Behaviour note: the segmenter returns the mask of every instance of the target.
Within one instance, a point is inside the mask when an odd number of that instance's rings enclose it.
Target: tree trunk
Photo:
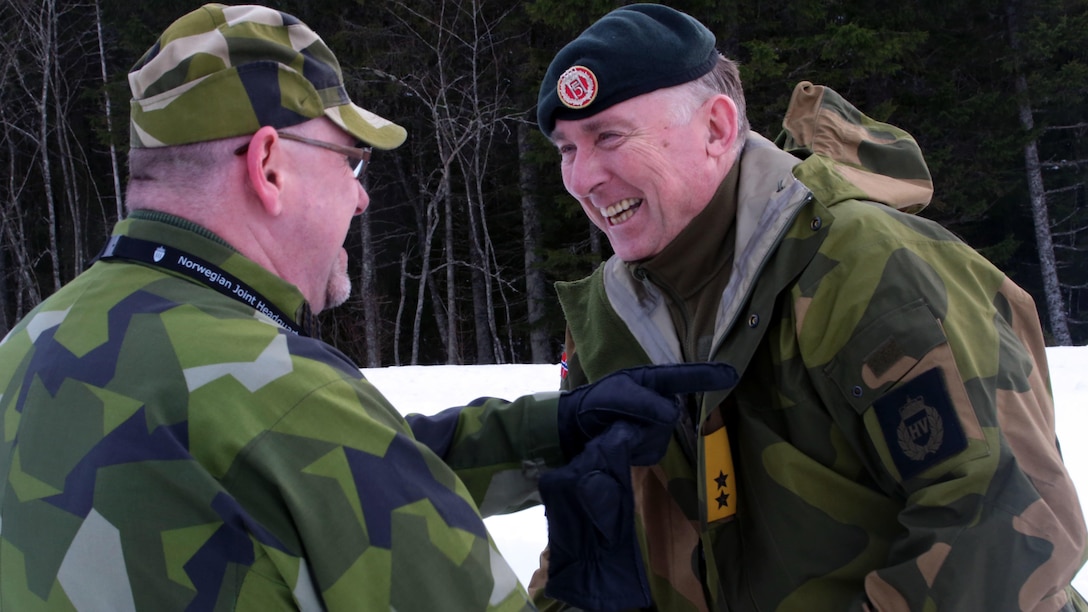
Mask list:
[[[361,267],[359,289],[362,302],[364,323],[365,359],[366,367],[374,368],[381,366],[381,344],[380,303],[377,289],[375,251],[371,229],[371,215],[362,215],[359,219],[360,243],[360,259]]]
[[[4,107],[0,105],[0,117],[3,121],[8,152],[8,200],[5,204],[7,210],[0,210],[2,217],[0,224],[15,266],[14,274],[17,280],[14,292],[15,300],[13,307],[13,322],[20,319],[41,300],[40,291],[32,273],[32,258],[27,249],[29,244],[26,235],[22,211],[22,186],[17,184],[16,150],[14,137],[11,133],[10,126],[5,117]]]
[[[1049,213],[1036,140],[1032,139],[1024,148],[1025,162],[1036,241],[1036,246],[1043,283],[1050,329],[1056,344],[1060,346],[1071,346],[1073,343],[1068,324],[1066,306],[1062,296],[1050,226]],[[1031,116],[1031,107],[1025,103],[1020,102],[1020,115],[1021,123],[1025,123],[1025,129],[1030,130]],[[1023,77],[1018,77],[1018,91]]]
[[[36,105],[38,125],[38,159],[42,175],[48,222],[48,253],[52,266],[53,292],[58,291],[61,287],[59,248],[57,232],[57,224],[56,203],[52,183],[52,177],[48,146],[49,120],[49,89],[51,69],[54,59],[51,55],[55,33],[55,0],[45,0],[37,17],[37,23],[31,22],[29,12],[26,27],[32,32],[36,32],[40,44],[38,61],[41,72],[41,86]]]
[[[1042,168],[1039,160],[1037,139],[1033,135],[1024,147],[1024,154],[1031,209],[1035,232],[1036,246],[1044,288],[1044,292],[1051,332],[1059,346],[1071,346],[1072,342],[1058,276],[1045,189],[1042,176]],[[1017,66],[1014,76],[1018,110],[1021,126],[1027,134],[1033,134],[1035,127],[1027,80],[1021,69]],[[1021,51],[1018,33],[1018,22],[1016,0],[1010,0],[1006,5],[1010,43],[1013,53],[1017,54]]]
[[[482,222],[480,213],[471,198],[467,203],[469,231],[469,258],[471,274],[471,291],[473,302],[474,332],[476,352],[474,364],[495,364],[495,356],[492,343],[493,311],[490,305],[490,289],[489,267],[482,243],[480,226]]]
[[[424,303],[431,274],[431,255],[434,233],[437,228],[437,202],[431,201],[426,204],[422,212],[422,223],[424,230],[421,242],[421,249],[422,265],[418,285],[416,305],[412,328],[413,332],[411,358],[410,365],[418,365],[419,353],[419,345],[422,333],[421,329]]]
[[[12,321],[18,320],[18,316],[11,308],[9,296],[15,295],[11,288],[7,266],[7,251],[11,251],[13,259],[18,259],[18,253],[23,247],[11,237],[13,233],[10,228],[14,222],[13,218],[18,209],[17,204],[15,180],[15,154],[14,137],[8,124],[5,110],[8,100],[3,94],[8,90],[2,85],[6,85],[6,68],[0,72],[0,126],[2,130],[2,141],[7,151],[7,168],[3,175],[6,179],[5,191],[0,194],[0,235],[9,239],[0,243],[0,331],[0,338],[4,337],[11,328],[7,313],[12,312]]]
[[[57,70],[54,76],[59,80],[54,82],[52,99],[56,124],[53,131],[58,155],[56,161],[60,168],[65,206],[70,225],[66,230],[70,235],[72,246],[71,262],[72,266],[71,279],[83,272],[84,265],[84,235],[85,231],[82,216],[86,210],[86,206],[81,206],[74,165],[75,159],[68,137],[69,132],[67,115],[64,111],[60,97],[61,88],[57,85],[63,77]],[[54,64],[55,69],[60,67]]]
[[[546,303],[549,293],[539,254],[540,248],[540,234],[539,203],[536,195],[539,178],[536,165],[528,161],[529,143],[529,123],[518,123],[517,132],[517,139],[519,158],[519,179],[523,228],[524,267],[531,362],[535,364],[552,363],[557,359],[549,342],[548,331],[545,326]]]
[[[448,336],[446,363],[450,365],[461,365],[459,336],[457,323],[458,313],[456,290],[456,276],[455,235],[453,220],[454,214],[452,199],[447,188],[444,200],[445,223],[444,244],[446,275],[446,298],[447,306],[445,323]],[[445,176],[448,182],[449,171],[447,168]]]
[[[478,318],[485,326],[484,340],[488,343],[489,349],[487,356],[491,360],[479,363],[503,363],[507,362],[496,317],[498,310],[495,299],[497,294],[502,298],[508,330],[510,321],[509,307],[502,284],[501,269],[495,258],[494,245],[488,225],[483,185],[480,177],[485,176],[487,171],[486,164],[479,160],[480,150],[486,147],[478,147],[477,152],[478,160],[472,174],[475,178],[472,189],[476,194],[475,205],[471,200],[468,205],[476,211],[476,238],[473,242],[480,261],[480,271],[483,289],[483,316]]]
[[[120,181],[121,174],[119,168],[116,146],[113,139],[113,132],[111,104],[108,88],[108,75],[106,65],[100,4],[97,0],[95,0],[94,5],[99,58],[103,87],[104,109],[107,131],[109,138],[109,151],[111,163],[116,209],[116,215],[115,220],[120,220],[123,216],[123,196]]]
[[[405,309],[407,278],[408,278],[407,269],[408,256],[407,252],[402,252],[400,262],[400,277],[399,288],[400,288],[397,312],[394,323],[394,335],[393,346],[394,356],[393,365],[398,366],[402,365],[400,357],[400,341],[402,325],[402,317]]]

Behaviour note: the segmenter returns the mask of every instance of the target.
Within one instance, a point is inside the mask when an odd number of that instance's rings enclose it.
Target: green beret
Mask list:
[[[719,60],[713,33],[691,16],[666,6],[651,4],[634,4],[614,10],[597,21],[561,50],[552,61],[543,80],[538,98],[537,115],[538,126],[545,135],[550,137],[557,119],[574,120],[591,116],[621,102],[649,92],[690,82],[710,72]]]
[[[407,138],[404,128],[358,106],[348,98],[338,61],[319,36],[294,16],[261,6],[229,6],[209,3],[173,22],[128,74],[131,93],[130,132],[132,148],[149,148],[187,144],[250,134],[265,126],[284,128],[324,116],[356,138],[376,148],[389,149],[399,146]]]

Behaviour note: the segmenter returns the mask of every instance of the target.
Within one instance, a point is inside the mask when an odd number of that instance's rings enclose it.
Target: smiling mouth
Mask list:
[[[641,206],[643,200],[638,198],[626,198],[600,211],[610,226],[614,226],[624,222],[634,215],[635,211]]]

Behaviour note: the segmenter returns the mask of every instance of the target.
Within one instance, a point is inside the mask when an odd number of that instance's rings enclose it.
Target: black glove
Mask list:
[[[560,397],[557,417],[563,449],[573,460],[566,466],[542,474],[538,485],[548,520],[550,557],[545,595],[587,610],[617,610],[651,606],[650,592],[634,526],[634,502],[630,473],[630,465],[653,465],[662,459],[681,411],[677,394],[726,389],[737,383],[735,369],[723,363],[698,363],[640,367],[619,371]]]
[[[650,592],[634,528],[634,504],[629,466],[631,451],[642,442],[639,426],[619,420],[603,433],[589,442],[582,453],[565,467],[544,473],[539,480],[539,490],[546,509],[549,534],[549,563],[545,595],[584,610],[598,611],[640,608],[651,605]]]
[[[729,388],[736,384],[737,374],[731,366],[723,363],[688,363],[638,367],[617,371],[591,384],[582,386],[560,396],[558,403],[558,430],[563,451],[568,459],[578,455],[590,440],[602,433],[616,421],[629,421],[643,428],[642,445],[630,456],[634,465],[651,465],[662,459],[674,426],[680,415],[677,394],[696,393]]]

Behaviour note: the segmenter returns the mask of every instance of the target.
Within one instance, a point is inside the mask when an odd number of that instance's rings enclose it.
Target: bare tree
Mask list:
[[[521,197],[524,251],[524,268],[530,342],[531,363],[551,363],[555,361],[555,356],[543,323],[545,316],[545,303],[549,296],[545,275],[540,265],[540,235],[539,204],[537,195],[539,178],[536,165],[528,159],[530,125],[523,121],[517,128],[517,137],[519,156],[519,182]]]
[[[24,201],[31,189],[30,183],[34,175],[30,166],[37,163],[39,151],[45,146],[36,127],[36,108],[32,108],[26,103],[27,93],[36,91],[22,64],[32,42],[23,36],[0,36],[0,61],[3,69],[0,73],[0,119],[5,157],[3,199],[0,203],[0,228],[2,235],[0,242],[0,257],[8,257],[11,264],[10,269],[5,262],[4,286],[5,294],[14,298],[10,301],[5,297],[4,309],[17,320],[41,300],[41,293],[34,271],[39,251],[28,235]],[[21,32],[25,26],[24,14],[30,7],[9,3],[0,12],[0,27],[6,32]],[[9,289],[8,280],[14,280],[14,287]]]
[[[1051,232],[1051,226],[1036,136],[1032,136],[1024,145],[1025,170],[1027,177],[1030,204],[1035,231],[1036,246],[1042,277],[1047,311],[1051,331],[1058,345],[1067,346],[1073,344],[1068,325],[1065,306],[1061,291]],[[1020,125],[1027,134],[1035,133],[1034,117],[1026,75],[1018,63],[1013,74]],[[1018,0],[1009,0],[1006,4],[1006,12],[1009,41],[1014,57],[1022,52],[1019,27]]]
[[[14,115],[9,111],[20,106],[6,104],[6,100],[0,99],[0,124],[6,157],[4,198],[0,205],[0,227],[3,239],[0,243],[0,259],[6,250],[13,263],[13,269],[0,277],[5,284],[10,277],[15,277],[15,289],[5,294],[16,296],[14,305],[5,304],[5,311],[10,308],[16,321],[41,300],[41,293],[33,274],[34,258],[29,250],[32,244],[27,235],[23,212],[23,203],[29,177],[27,169],[19,165],[18,144],[26,141],[30,134],[18,127],[22,115]],[[7,87],[0,87],[0,91],[8,91]],[[5,78],[0,81],[0,85],[4,85]]]
[[[477,0],[464,0],[427,5],[436,12],[428,14],[404,1],[396,2],[393,15],[417,44],[426,50],[429,58],[417,70],[398,79],[427,112],[438,160],[425,182],[419,211],[422,266],[417,303],[415,328],[418,332],[425,290],[432,273],[444,272],[444,308],[435,310],[445,315],[439,326],[444,327],[447,364],[461,363],[460,330],[458,269],[467,268],[472,278],[473,310],[476,361],[482,364],[500,359],[507,353],[499,339],[495,300],[497,269],[488,228],[487,193],[486,180],[496,131],[503,129],[508,117],[501,116],[503,93],[494,74],[496,63],[494,29],[510,9],[488,21],[482,3]],[[432,219],[442,226],[442,264],[430,270]],[[459,256],[463,225],[468,233],[467,263]],[[418,353],[413,347],[413,360]]]
[[[360,275],[359,292],[362,297],[364,316],[365,365],[372,368],[381,366],[380,304],[378,299],[376,263],[375,259],[376,249],[373,244],[371,221],[371,215],[361,215],[359,221],[361,274]]]
[[[421,227],[421,247],[420,252],[422,269],[418,278],[419,281],[413,326],[412,350],[410,364],[418,364],[421,334],[420,332],[425,299],[429,288],[432,288],[431,275],[431,256],[435,233],[438,229],[439,205],[444,203],[447,207],[447,219],[449,218],[448,207],[448,187],[440,186],[435,195],[424,203],[417,217],[417,222]],[[457,354],[457,332],[451,321],[455,316],[449,313],[445,326],[439,325],[444,334],[448,363],[454,363],[453,356]],[[449,310],[455,314],[455,307],[451,303]],[[446,182],[446,178],[440,178],[439,183],[442,185]],[[438,297],[440,294],[432,289],[431,294]],[[447,263],[447,268],[452,270],[452,266]]]
[[[3,145],[7,158],[0,158],[6,166],[0,176],[6,177],[5,183],[0,190],[0,236],[7,238],[10,224],[9,209],[14,209],[15,191],[15,148],[8,120],[6,109],[13,102],[7,97],[10,68],[14,55],[10,50],[7,38],[0,36],[0,141]],[[8,316],[10,306],[8,296],[11,295],[6,251],[10,248],[11,240],[0,240],[0,339],[11,329]],[[5,11],[0,13],[0,28],[4,28],[11,17]]]
[[[407,296],[406,288],[408,276],[407,272],[408,260],[408,253],[405,251],[401,253],[400,264],[400,279],[398,308],[394,320],[394,339],[393,343],[394,357],[394,365],[401,366],[400,353],[400,337],[403,329],[401,324]]]
[[[28,74],[25,66],[20,62],[14,62],[15,74],[19,85],[33,105],[35,116],[35,153],[42,179],[49,235],[47,252],[52,264],[53,292],[61,288],[61,269],[57,229],[57,204],[53,188],[52,168],[49,160],[50,101],[53,66],[56,60],[56,29],[57,17],[55,0],[44,0],[39,3],[31,0],[12,1],[12,5],[18,17],[17,27],[27,34],[23,51],[35,73]]]
[[[496,53],[503,45],[496,31],[513,9],[509,6],[494,17],[485,18],[483,2],[470,0],[459,7],[466,12],[466,33],[459,38],[468,68],[468,78],[463,83],[462,98],[466,113],[467,132],[472,144],[459,150],[458,157],[467,201],[470,243],[470,261],[473,277],[473,296],[477,363],[505,362],[507,350],[503,347],[497,319],[496,294],[502,301],[508,330],[510,306],[504,293],[509,284],[503,280],[502,268],[497,260],[489,228],[486,181],[490,168],[491,156],[499,136],[510,136],[509,126],[515,123],[515,116],[502,113],[510,104],[510,97],[506,91],[507,81],[497,77],[501,71]]]
[[[80,183],[76,178],[77,172],[74,166],[77,160],[77,150],[72,146],[68,118],[71,110],[68,103],[71,99],[70,82],[65,79],[61,69],[61,63],[55,62],[50,77],[53,83],[52,89],[54,93],[52,97],[53,115],[55,119],[52,133],[56,154],[53,159],[61,171],[61,192],[67,215],[67,232],[72,242],[71,257],[72,269],[69,278],[73,278],[83,271],[84,255],[83,238],[85,234],[83,216],[85,210],[80,191]],[[81,151],[78,156],[82,158]]]
[[[1069,125],[1049,126],[1042,131],[1041,140],[1058,144],[1042,162],[1044,175],[1051,177],[1048,183],[1061,186],[1049,187],[1045,193],[1051,216],[1051,232],[1066,319],[1075,342],[1074,328],[1088,329],[1088,310],[1080,296],[1088,296],[1088,267],[1084,266],[1088,258],[1088,152],[1083,144],[1088,136],[1088,122]],[[1055,152],[1060,152],[1060,157],[1055,157]]]
[[[82,271],[84,260],[84,221],[88,207],[82,192],[81,171],[90,167],[71,124],[85,80],[85,71],[88,61],[92,31],[83,12],[87,7],[77,2],[58,2],[54,0],[12,0],[8,4],[14,22],[10,24],[20,32],[18,48],[12,50],[18,58],[11,63],[12,85],[23,104],[34,111],[23,118],[28,128],[19,148],[23,151],[31,151],[46,213],[47,245],[41,251],[47,255],[51,264],[52,290],[57,290],[68,279]],[[73,246],[69,249],[61,243],[69,240]],[[71,270],[65,270],[66,263],[71,263]]]
[[[106,86],[109,82],[106,64],[106,58],[103,34],[101,10],[99,0],[94,1],[96,36],[98,47],[98,55],[103,87],[104,110],[107,132],[110,136],[108,147],[110,157],[116,209],[116,219],[121,219],[123,215],[123,196],[121,186],[121,173],[119,167],[116,145],[113,141],[112,136],[113,132],[112,113],[110,96]]]

